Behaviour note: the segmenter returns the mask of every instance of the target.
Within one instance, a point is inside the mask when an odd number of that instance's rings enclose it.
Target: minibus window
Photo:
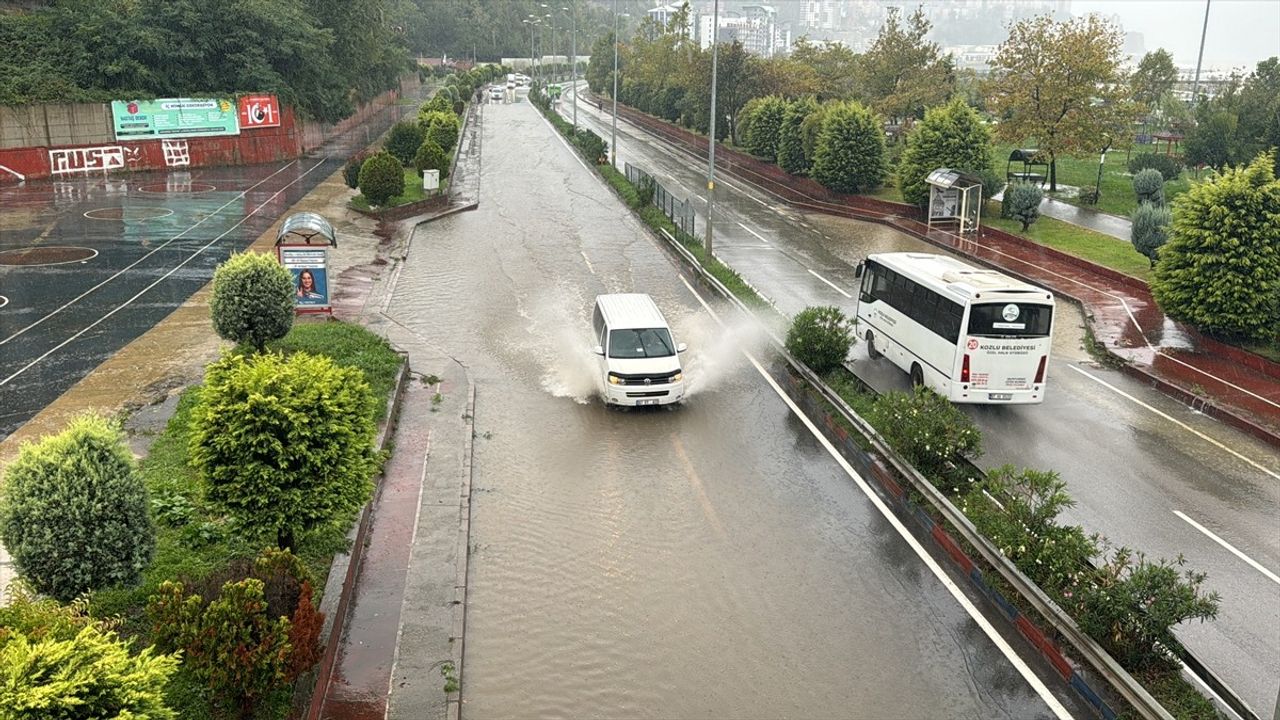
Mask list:
[[[664,328],[654,328],[652,329],[621,329],[611,331],[609,339],[609,357],[623,359],[667,357],[675,354],[674,346],[669,331]]]

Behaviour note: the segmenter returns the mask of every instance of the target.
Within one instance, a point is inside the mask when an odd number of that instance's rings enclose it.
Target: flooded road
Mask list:
[[[1053,718],[1055,712],[969,615],[739,353],[759,342],[748,329],[717,327],[652,239],[526,102],[484,108],[480,209],[426,225],[417,232],[387,312],[395,321],[452,354],[476,383],[470,577],[462,696],[465,717]],[[652,295],[689,351],[684,358],[692,394],[682,407],[647,412],[610,410],[595,399],[589,313],[595,294],[639,291]],[[1072,695],[1054,685],[1060,715],[1088,716]]]
[[[1084,322],[1075,304],[1062,300],[1057,306],[1046,402],[1035,406],[960,406],[982,428],[985,454],[979,465],[989,468],[1007,464],[1059,471],[1077,505],[1064,514],[1066,520],[1157,558],[1186,557],[1189,567],[1209,573],[1208,589],[1222,594],[1222,608],[1216,621],[1179,626],[1179,639],[1262,715],[1274,707],[1280,687],[1280,583],[1274,579],[1280,572],[1280,451],[1196,411],[1118,371],[1098,367],[1081,347]],[[941,252],[934,246],[879,224],[798,211],[731,178],[717,179],[715,253],[790,316],[810,305],[836,305],[850,315],[856,310],[854,266],[869,253],[893,251]],[[691,199],[700,233],[705,227],[705,164],[666,146],[623,120],[618,123],[619,159],[641,166],[678,197]],[[908,376],[889,362],[869,360],[862,342],[853,348],[853,365],[859,376],[880,391],[908,389]],[[609,138],[609,117],[583,101],[578,108],[579,123]]]

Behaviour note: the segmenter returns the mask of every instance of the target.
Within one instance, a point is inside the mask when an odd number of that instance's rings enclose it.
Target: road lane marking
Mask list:
[[[1222,443],[1189,426],[1185,423],[1142,401],[1096,376],[1074,365],[1068,363],[1067,367],[1113,391],[1117,394],[1135,403],[1168,421],[1179,426],[1204,440],[1242,460],[1275,479],[1280,480],[1280,474],[1247,457]]]
[[[216,216],[224,209],[244,197],[247,193],[297,162],[296,159],[243,191],[205,217],[185,229],[162,244],[156,247],[132,263],[63,305],[32,323],[0,341],[1,346],[40,324],[104,286],[131,269],[152,255],[161,250],[187,233],[211,218]]]
[[[745,224],[740,221],[736,223],[745,230],[766,244],[770,244],[768,240],[757,232],[753,230]]]
[[[834,289],[846,298],[852,299],[851,295],[832,282],[811,269],[807,269],[809,273]]]
[[[727,534],[705,491],[704,487],[689,458],[678,435],[672,434],[672,440],[678,455],[681,460],[690,483],[702,507],[704,514],[721,540],[727,540]]]
[[[1280,577],[1275,574],[1247,555],[1230,544],[1208,529],[1180,511],[1174,509],[1173,514],[1185,521],[1236,556],[1250,565],[1272,581],[1280,585]]]
[[[0,388],[5,385],[54,353],[69,344],[113,315],[128,306],[157,285],[165,280],[260,211],[287,189],[299,181],[327,160],[326,156],[254,209],[225,231],[207,243],[176,266],[121,304],[104,314],[95,321],[52,348],[9,376],[0,381]]]
[[[585,252],[585,251],[580,250],[580,253],[584,259],[589,270],[594,276],[596,273],[593,266]]]
[[[908,530],[897,516],[884,502],[774,380],[750,352],[743,350],[743,354],[770,386],[871,502],[961,606],[1060,720],[1067,720],[1073,717],[1070,713],[946,573]],[[681,281],[722,329],[725,324],[682,274],[679,274]]]

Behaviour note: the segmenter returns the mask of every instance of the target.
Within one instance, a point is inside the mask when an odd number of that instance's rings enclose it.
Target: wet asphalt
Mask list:
[[[437,221],[416,234],[387,312],[396,323],[452,353],[476,384],[471,544],[463,700],[467,717],[1049,717],[1050,709],[743,357],[740,350],[764,345],[748,322],[718,326],[652,238],[527,103],[489,105],[484,111],[480,209]],[[597,401],[588,315],[595,294],[642,291],[653,296],[690,352],[684,357],[692,394],[681,408],[620,412]],[[1088,713],[1068,690],[1049,682],[1069,713],[1082,718]]]
[[[1098,367],[1082,349],[1083,319],[1072,303],[1059,303],[1047,399],[1041,406],[1011,407],[961,406],[982,427],[986,453],[979,464],[988,468],[1008,463],[1058,471],[1078,503],[1064,518],[1155,557],[1185,557],[1189,567],[1209,573],[1208,588],[1222,594],[1222,608],[1216,621],[1181,625],[1177,633],[1187,646],[1262,714],[1275,705],[1280,683],[1280,520],[1280,451],[1203,415],[1119,372]],[[869,253],[902,250],[940,252],[936,247],[877,224],[797,211],[730,178],[717,178],[715,253],[790,315],[812,304],[835,305],[853,313],[854,266]],[[652,174],[677,197],[692,198],[700,234],[704,232],[706,164],[672,148],[620,119],[618,125],[619,161],[634,163]],[[869,360],[860,342],[853,353],[857,374],[880,390],[908,388],[908,378],[889,362]],[[578,122],[609,140],[612,119],[584,101],[577,109]],[[1247,557],[1247,561],[1205,533],[1205,529]],[[571,102],[561,112],[571,119]]]

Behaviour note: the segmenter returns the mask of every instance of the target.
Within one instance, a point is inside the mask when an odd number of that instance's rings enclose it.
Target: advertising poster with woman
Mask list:
[[[279,249],[281,261],[290,272],[293,278],[295,306],[300,309],[327,309],[330,305],[327,272],[327,248],[311,246],[281,246]]]

